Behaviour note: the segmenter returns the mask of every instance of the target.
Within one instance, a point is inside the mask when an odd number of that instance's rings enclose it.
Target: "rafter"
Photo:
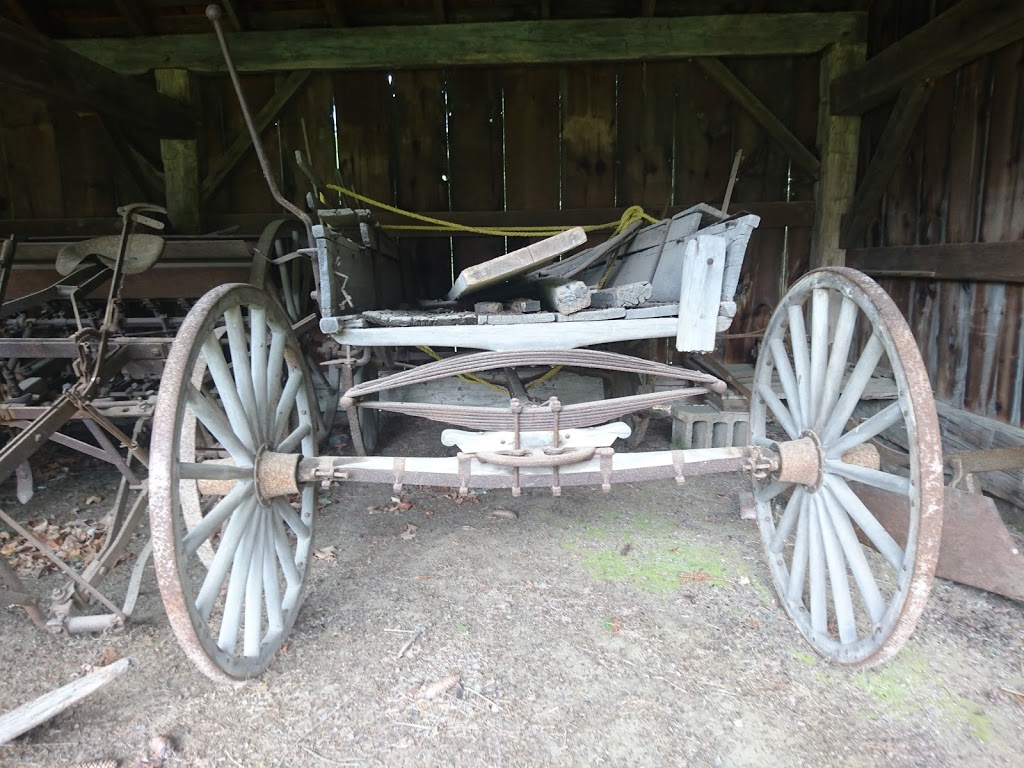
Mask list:
[[[89,108],[115,119],[141,127],[158,136],[169,137],[189,137],[196,135],[196,124],[190,110],[135,79],[116,73],[70,50],[61,44],[34,33],[15,23],[0,19],[0,81],[32,92],[52,101],[80,108]]]
[[[45,10],[41,9],[35,0],[4,0],[11,14],[20,25],[40,34],[52,34],[51,23]]]
[[[862,41],[865,32],[865,16],[859,13],[805,13],[678,17],[557,20],[249,32],[232,40],[232,50],[239,72],[391,69],[429,67],[665,60],[700,56],[813,54],[838,41]],[[182,67],[201,74],[226,71],[214,34],[162,36],[145,40],[67,40],[68,47],[120,72],[136,74],[167,66]]]
[[[1019,0],[963,0],[893,45],[883,50],[860,67],[836,79],[832,86],[833,114],[862,114],[893,96],[906,84],[930,78],[937,78],[987,53],[1024,38],[1024,10]]]
[[[201,186],[200,198],[204,203],[216,192],[239,162],[252,148],[252,142],[248,132],[243,130],[209,171]],[[277,117],[285,106],[307,80],[311,73],[304,71],[291,73],[265,105],[256,114],[253,120],[260,135]]]
[[[773,137],[787,153],[795,164],[807,172],[813,179],[817,179],[820,171],[820,161],[762,101],[719,59],[711,57],[694,59],[696,63],[725,90],[729,93],[738,104],[754,118],[769,135]]]

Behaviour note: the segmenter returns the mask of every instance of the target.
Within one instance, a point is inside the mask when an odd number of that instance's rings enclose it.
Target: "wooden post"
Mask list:
[[[849,209],[853,201],[856,185],[860,120],[860,116],[837,116],[832,113],[830,93],[832,80],[864,63],[866,47],[862,44],[835,43],[823,53],[820,70],[818,142],[821,165],[820,177],[816,189],[816,214],[811,243],[810,263],[812,268],[824,266],[842,266],[845,261],[845,251],[841,249],[839,241],[842,217]]]
[[[200,183],[198,144],[196,140],[166,140],[161,140],[161,154],[163,158],[166,202],[169,215],[175,234],[199,234],[201,230]],[[193,78],[188,70],[178,69],[156,69],[155,74],[159,92],[186,104],[191,105],[197,103]]]

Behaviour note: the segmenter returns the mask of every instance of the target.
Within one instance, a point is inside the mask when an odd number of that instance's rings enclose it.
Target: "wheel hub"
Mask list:
[[[823,454],[820,441],[814,432],[808,431],[796,440],[777,443],[773,446],[779,457],[778,480],[782,482],[797,483],[802,485],[813,494],[820,488],[823,478]]]
[[[267,506],[270,500],[274,498],[298,493],[297,478],[297,467],[301,458],[300,454],[276,453],[268,450],[268,445],[263,445],[257,453],[254,463],[254,478],[258,499],[262,505]]]

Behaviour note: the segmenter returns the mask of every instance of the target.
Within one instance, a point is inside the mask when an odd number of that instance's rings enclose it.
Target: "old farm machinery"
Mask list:
[[[626,343],[672,337],[680,351],[707,351],[731,319],[740,267],[756,218],[700,206],[648,227],[632,226],[602,245],[569,255],[584,239],[572,230],[463,272],[446,298],[422,310],[375,310],[394,263],[379,256],[379,232],[360,211],[321,212],[316,220],[281,196],[253,126],[218,20],[219,12],[209,9],[265,175],[275,197],[295,218],[293,238],[260,264],[288,272],[284,281],[226,282],[207,291],[160,341],[160,388],[155,400],[147,462],[151,540],[160,592],[173,630],[190,659],[213,680],[238,681],[261,674],[284,643],[300,609],[310,566],[320,488],[356,482],[460,488],[552,489],[593,484],[606,492],[621,483],[740,471],[751,476],[759,528],[781,603],[815,651],[841,665],[872,664],[894,655],[910,634],[927,600],[939,552],[944,494],[941,446],[934,402],[918,349],[898,309],[876,283],[856,271],[840,268],[820,269],[801,278],[782,300],[767,329],[755,372],[747,438],[739,446],[625,453],[612,447],[631,433],[625,417],[657,406],[723,392],[727,385],[716,376],[621,353]],[[659,377],[675,386],[646,392],[629,385],[586,402],[538,401],[528,392],[527,371],[562,367],[624,381]],[[454,456],[375,456],[377,416],[384,411],[449,423],[442,439]],[[402,391],[459,376],[501,382],[509,395],[502,407],[402,400]],[[321,455],[321,438],[333,412],[346,415],[356,456]],[[533,290],[545,306],[493,314],[478,311],[481,297],[497,304]],[[885,404],[866,418],[859,410],[866,389],[881,378],[891,384]],[[422,346],[453,351],[425,363],[406,353]],[[384,378],[376,375],[401,355],[413,363]],[[93,370],[122,348],[108,339],[105,355],[92,355]],[[312,326],[323,335],[315,350],[298,335]],[[77,395],[61,414],[84,411]]]

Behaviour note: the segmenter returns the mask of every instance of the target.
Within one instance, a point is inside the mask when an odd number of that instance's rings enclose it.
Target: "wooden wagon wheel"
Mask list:
[[[170,350],[154,416],[150,460],[150,518],[159,587],[172,628],[190,659],[206,674],[215,680],[240,680],[258,675],[268,666],[293,625],[305,589],[316,511],[315,486],[295,487],[295,465],[300,458],[316,455],[315,404],[302,351],[281,308],[264,293],[248,285],[229,284],[210,291],[191,309]],[[201,438],[211,435],[222,457],[211,457]],[[198,503],[199,515],[189,509],[188,498]]]
[[[297,255],[285,260],[287,256],[307,246],[305,226],[297,219],[278,219],[266,225],[255,247],[249,277],[249,283],[265,291],[278,301],[293,326],[319,310],[313,296],[316,286],[314,274],[315,262],[309,255]],[[318,431],[322,439],[326,439],[334,423],[340,387],[340,371],[335,367],[324,369],[321,365],[324,359],[335,357],[335,353],[319,348],[325,343],[330,347],[334,343],[329,339],[325,341],[314,323],[300,338],[318,405]]]
[[[777,474],[753,482],[758,521],[774,581],[784,607],[815,651],[841,665],[877,664],[895,654],[911,634],[930,593],[941,536],[943,481],[940,437],[932,392],[916,343],[898,308],[874,281],[853,269],[829,268],[812,272],[797,282],[783,299],[770,322],[755,373],[751,418],[752,443],[774,444],[781,455],[781,469]],[[904,510],[906,528],[892,537],[854,492],[859,482],[887,492],[894,509]],[[862,423],[850,421],[872,374],[894,378],[897,398]],[[905,468],[881,467],[878,450],[871,441],[879,436],[910,447]],[[776,443],[767,434],[769,415],[785,433]]]

